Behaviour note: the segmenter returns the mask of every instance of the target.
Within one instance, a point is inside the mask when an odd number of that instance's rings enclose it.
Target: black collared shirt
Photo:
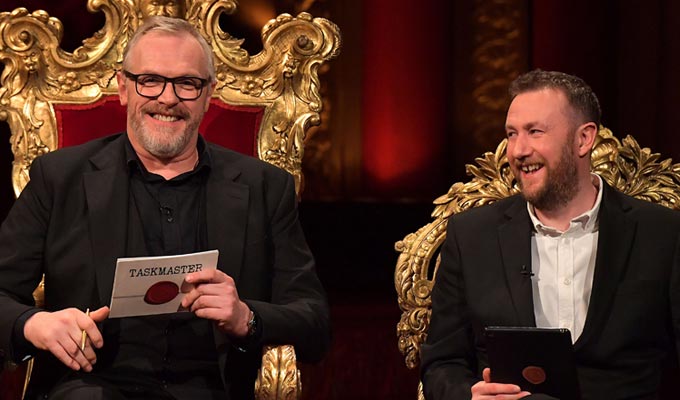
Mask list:
[[[168,180],[159,175],[151,173],[144,167],[128,140],[125,148],[127,164],[130,176],[130,214],[136,210],[142,227],[147,254],[139,254],[156,256],[181,254],[207,250],[205,214],[206,203],[205,198],[205,183],[211,168],[210,156],[203,139],[199,136],[197,147],[199,154],[199,159],[195,168]],[[128,256],[136,256],[137,250],[128,245]],[[134,228],[134,223],[129,225]]]
[[[101,329],[106,343],[117,348],[102,356],[94,372],[113,382],[132,397],[159,396],[158,390],[165,390],[177,399],[206,398],[224,398],[225,394],[218,367],[212,323],[191,313],[176,313],[163,315],[106,320]],[[128,141],[125,147],[126,162],[129,173],[129,199],[127,256],[151,256],[174,255],[207,250],[206,211],[206,182],[211,170],[210,154],[203,139],[199,137],[198,145],[199,159],[194,169],[168,180],[147,170]]]

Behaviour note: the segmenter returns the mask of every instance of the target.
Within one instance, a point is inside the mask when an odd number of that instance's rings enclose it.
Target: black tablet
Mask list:
[[[534,393],[543,393],[564,400],[581,400],[570,333],[568,329],[556,329],[521,327],[501,327],[493,326],[485,328],[486,343],[492,382],[517,384],[524,390]]]

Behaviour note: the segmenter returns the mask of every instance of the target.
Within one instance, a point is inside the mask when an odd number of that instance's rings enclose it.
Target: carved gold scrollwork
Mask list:
[[[279,347],[266,346],[263,352],[262,367],[256,381],[255,388],[256,397],[260,400],[272,400],[276,399],[293,400],[299,400],[301,392],[301,386],[300,373],[296,365],[296,358],[294,350],[292,346],[277,346]]]
[[[397,327],[398,347],[404,356],[407,368],[416,368],[419,363],[419,354],[422,343],[426,340],[431,310],[431,289],[434,283],[438,266],[438,252],[445,239],[448,219],[451,215],[507,197],[519,192],[505,155],[507,141],[503,139],[494,153],[488,152],[466,167],[467,174],[471,177],[471,181],[454,183],[447,193],[434,201],[433,221],[396,243],[395,248],[399,254],[395,272],[395,286],[402,315]],[[673,164],[671,159],[660,160],[660,155],[640,146],[631,135],[619,141],[608,128],[601,127],[591,155],[592,170],[597,173],[612,186],[629,195],[680,210],[680,164]],[[435,267],[431,268],[431,261],[435,259]]]
[[[218,24],[220,15],[236,12],[236,0],[167,0],[161,1],[135,0],[88,0],[88,9],[93,12],[100,11],[105,14],[105,26],[70,54],[59,47],[63,32],[62,22],[43,11],[28,12],[24,7],[0,14],[0,59],[6,65],[0,80],[0,117],[10,123],[15,161],[12,181],[17,195],[27,182],[30,163],[38,155],[57,148],[56,125],[53,103],[90,103],[107,94],[115,94],[117,90],[115,74],[120,68],[124,48],[135,29],[149,15],[181,16],[193,23],[212,45],[216,58],[217,88],[215,95],[227,103],[266,107],[258,142],[258,157],[287,170],[294,175],[299,190],[301,179],[301,162],[304,152],[304,138],[309,127],[320,123],[321,102],[318,67],[338,54],[341,44],[339,28],[328,20],[301,13],[296,17],[284,13],[270,22],[262,29],[263,51],[251,57],[241,46],[242,41],[223,31]]]
[[[251,104],[255,102],[268,102],[270,107],[264,118],[264,126],[258,148],[259,157],[292,173],[296,181],[296,188],[300,189],[301,175],[301,162],[304,152],[305,133],[310,126],[319,125],[322,104],[319,88],[318,68],[324,61],[335,57],[339,51],[341,43],[338,27],[324,18],[313,18],[309,13],[301,13],[296,18],[285,13],[270,21],[262,30],[263,51],[247,59],[240,50],[240,41],[234,41],[217,27],[210,34],[215,38],[227,38],[226,45],[216,48],[216,57],[222,61],[217,70],[218,87],[228,87],[235,96],[230,101],[242,104]]]
[[[55,149],[57,145],[56,123],[52,101],[81,101],[89,99],[96,99],[114,76],[113,62],[106,62],[115,35],[112,8],[101,6],[107,15],[107,21],[104,32],[100,32],[72,53],[65,52],[58,46],[63,34],[63,26],[59,20],[51,17],[44,11],[29,12],[23,7],[10,12],[0,13],[0,58],[6,67],[0,80],[0,118],[8,122],[12,131],[11,144],[14,155],[13,172],[13,186],[17,196],[28,181],[28,168],[35,157]],[[90,7],[97,7],[92,1]]]

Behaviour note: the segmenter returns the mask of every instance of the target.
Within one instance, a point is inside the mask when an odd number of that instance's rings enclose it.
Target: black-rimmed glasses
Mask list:
[[[136,91],[140,96],[151,99],[156,99],[162,95],[168,82],[172,84],[173,90],[177,98],[181,100],[188,101],[195,100],[201,96],[203,88],[208,85],[209,80],[191,76],[183,76],[172,78],[154,74],[134,74],[123,69],[123,73],[126,77],[135,82]]]

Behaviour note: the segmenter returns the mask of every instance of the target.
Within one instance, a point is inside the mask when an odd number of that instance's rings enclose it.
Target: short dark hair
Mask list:
[[[537,69],[519,76],[511,83],[509,89],[509,93],[512,101],[518,94],[545,89],[553,89],[562,91],[565,95],[569,103],[572,107],[583,119],[580,123],[593,122],[599,127],[601,118],[601,108],[597,97],[588,84],[579,77],[556,71],[545,71]]]

